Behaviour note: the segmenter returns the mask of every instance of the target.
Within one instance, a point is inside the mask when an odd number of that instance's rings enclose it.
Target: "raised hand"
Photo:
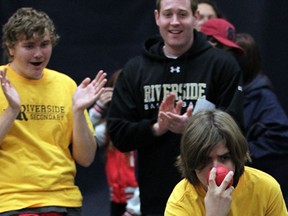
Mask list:
[[[91,80],[90,78],[85,78],[82,82],[77,88],[73,96],[73,110],[81,110],[81,111],[89,107],[93,104],[94,104],[97,99],[99,99],[100,95],[102,94],[104,90],[104,86],[107,81],[106,76],[106,72],[105,74],[103,70],[100,70],[92,81]]]
[[[0,70],[0,81],[3,92],[8,102],[10,108],[14,110],[20,110],[21,103],[19,95],[17,91],[10,82],[7,76],[6,77],[7,69],[6,67],[4,70]]]
[[[159,112],[160,117],[167,127],[167,129],[174,133],[180,134],[183,133],[188,121],[188,119],[192,116],[192,112],[193,108],[194,107],[188,106],[185,113],[181,115],[181,110],[183,102],[181,100],[176,103],[176,106],[174,103],[176,97],[175,94],[171,93],[165,99],[161,105],[162,106],[164,107],[160,113]]]
[[[159,136],[165,133],[169,130],[172,132],[182,134],[187,124],[188,119],[192,116],[192,112],[193,108],[191,107],[187,107],[187,109],[185,113],[181,115],[181,110],[183,102],[181,100],[176,103],[176,105],[174,104],[175,100],[176,97],[174,93],[169,93],[166,98],[164,98],[159,108],[157,123],[154,124],[153,127],[154,134]]]
[[[220,186],[217,186],[216,182],[215,181],[216,174],[216,170],[214,167],[211,171],[209,178],[209,182],[208,189],[206,195],[204,199],[206,212],[206,216],[214,215],[221,216],[227,216],[230,210],[230,208],[232,200],[232,193],[234,189],[233,185],[227,188],[227,187],[234,175],[232,171],[229,171],[229,172],[224,179]]]
[[[111,87],[105,87],[104,91],[102,93],[97,101],[96,100],[97,105],[104,109],[105,108],[107,108],[108,103],[111,101],[113,93],[113,88]]]

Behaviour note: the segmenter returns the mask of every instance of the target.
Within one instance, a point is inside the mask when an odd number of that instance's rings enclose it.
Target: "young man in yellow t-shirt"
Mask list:
[[[3,43],[9,58],[9,64],[0,67],[0,81],[1,85],[0,92],[0,163],[2,168],[0,174],[0,216],[19,215],[27,213],[53,215],[81,216],[82,197],[79,189],[74,183],[76,171],[75,162],[83,166],[88,166],[93,162],[96,150],[96,143],[92,126],[86,109],[94,103],[103,91],[103,87],[106,81],[104,72],[100,71],[94,79],[86,78],[78,87],[72,79],[61,73],[46,68],[52,53],[52,49],[59,37],[56,33],[53,22],[46,13],[29,8],[20,8],[15,12],[4,26],[3,31]]]
[[[218,110],[205,110],[197,113],[192,117],[183,135],[180,148],[181,152],[177,162],[178,167],[184,179],[176,185],[168,200],[165,211],[165,216],[182,216],[186,215],[209,216],[215,215],[220,216],[240,216],[245,215],[250,216],[254,215],[261,216],[284,216],[288,215],[280,186],[273,177],[259,170],[245,166],[245,164],[250,158],[248,154],[248,145],[246,140],[241,131],[231,116],[225,112]],[[216,166],[225,166],[229,171],[220,185],[216,185]],[[234,178],[234,184],[229,187],[229,182]],[[210,170],[210,175],[207,183],[207,176]]]

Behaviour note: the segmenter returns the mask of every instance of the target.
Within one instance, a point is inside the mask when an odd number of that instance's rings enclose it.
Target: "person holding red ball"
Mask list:
[[[210,216],[212,215],[223,216],[247,215],[268,216],[274,216],[276,215],[287,216],[288,214],[279,183],[273,177],[266,173],[257,169],[245,166],[250,159],[247,142],[240,129],[229,114],[216,108],[215,110],[203,110],[198,112],[190,119],[181,139],[180,150],[180,155],[177,160],[177,166],[184,179],[177,184],[168,199],[165,211],[165,216],[200,215]],[[217,174],[220,166],[227,168],[227,173],[220,185],[217,182]],[[233,178],[233,185],[229,185]]]

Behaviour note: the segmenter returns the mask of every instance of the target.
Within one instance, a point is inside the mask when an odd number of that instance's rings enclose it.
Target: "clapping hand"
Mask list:
[[[92,81],[91,80],[90,78],[85,78],[82,82],[77,88],[73,96],[73,110],[83,110],[94,104],[96,100],[98,100],[100,96],[103,92],[104,90],[104,86],[107,82],[106,75],[103,70],[100,70]]]
[[[7,76],[6,77],[7,72],[7,68],[3,69],[5,70],[0,70],[0,80],[2,89],[5,96],[8,102],[10,108],[14,110],[20,110],[21,103],[19,95],[17,91],[10,82]]]
[[[169,130],[172,132],[180,134],[183,133],[184,130],[187,124],[188,119],[192,116],[192,112],[193,108],[191,106],[187,107],[187,109],[185,113],[181,115],[181,111],[183,102],[184,101],[180,100],[174,104],[175,100],[176,97],[174,93],[169,93],[166,98],[164,98],[159,108],[157,123],[156,122],[153,126],[154,134],[159,136],[165,133]]]

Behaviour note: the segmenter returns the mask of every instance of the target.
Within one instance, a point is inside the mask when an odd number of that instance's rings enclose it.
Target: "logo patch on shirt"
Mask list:
[[[180,66],[175,67],[171,66],[170,69],[170,73],[176,73],[174,72],[179,73],[180,73]]]
[[[22,104],[21,107],[21,109],[16,119],[19,120],[23,121],[34,120],[54,120],[59,121],[64,119],[65,115],[65,108],[64,106],[54,105],[42,105],[36,104],[38,105],[32,104]]]

